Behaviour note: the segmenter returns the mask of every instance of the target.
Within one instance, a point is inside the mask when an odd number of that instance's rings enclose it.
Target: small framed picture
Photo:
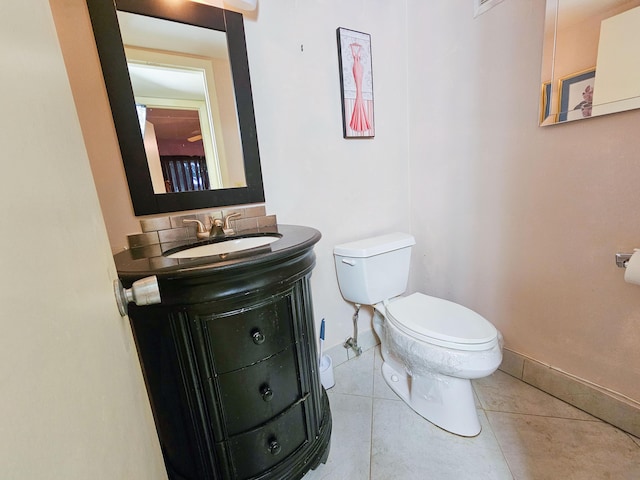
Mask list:
[[[343,138],[371,138],[375,136],[374,115],[373,80],[371,50],[371,38],[369,34],[338,27],[337,34],[340,81],[341,86],[343,129]]]
[[[560,91],[558,121],[561,122],[589,117],[592,115],[592,106],[594,90],[595,76],[596,72],[595,67],[587,70],[583,71],[561,78],[559,82],[559,93]]]
[[[549,116],[551,112],[550,110],[551,98],[551,82],[544,82],[542,85],[541,92],[540,119],[540,123],[544,122]]]

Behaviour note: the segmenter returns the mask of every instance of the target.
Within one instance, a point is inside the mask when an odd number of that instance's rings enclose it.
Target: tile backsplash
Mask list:
[[[197,224],[193,222],[184,223],[184,220],[200,220],[208,231],[211,227],[212,219],[222,219],[231,214],[240,213],[240,215],[229,220],[230,227],[239,232],[274,226],[278,223],[275,215],[267,215],[264,205],[242,208],[233,208],[188,214],[140,219],[141,233],[128,235],[129,248],[137,248],[161,243],[185,240],[196,240]]]

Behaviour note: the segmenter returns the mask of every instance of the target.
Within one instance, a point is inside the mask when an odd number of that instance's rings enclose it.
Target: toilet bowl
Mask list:
[[[410,251],[415,242],[413,236],[403,233],[394,233],[338,245],[333,250],[338,281],[343,298],[358,305],[370,305],[374,307],[373,328],[380,339],[383,360],[382,374],[390,388],[418,414],[443,429],[462,436],[476,436],[481,430],[470,380],[487,376],[497,369],[502,359],[502,337],[493,325],[477,313],[453,302],[419,293],[414,293],[406,297],[400,296],[406,290],[410,259]]]
[[[494,326],[474,312],[452,302],[418,293],[405,297],[401,297],[375,305],[373,323],[375,331],[381,341],[381,351],[383,360],[382,373],[387,385],[418,414],[443,429],[462,436],[477,436],[481,430],[470,380],[490,375],[498,368],[502,359],[501,336]]]

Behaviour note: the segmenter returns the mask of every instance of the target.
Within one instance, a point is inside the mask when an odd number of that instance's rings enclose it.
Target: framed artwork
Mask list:
[[[337,32],[338,51],[342,104],[343,132],[344,138],[371,138],[375,136],[374,115],[373,82],[371,50],[371,38],[369,34],[338,27]]]
[[[559,112],[558,121],[560,122],[582,118],[590,117],[592,113],[592,105],[596,70],[593,68],[561,78],[559,82],[559,90],[560,94],[559,99]]]
[[[549,117],[550,112],[551,90],[551,82],[544,82],[542,85],[541,97],[540,114],[540,124]]]

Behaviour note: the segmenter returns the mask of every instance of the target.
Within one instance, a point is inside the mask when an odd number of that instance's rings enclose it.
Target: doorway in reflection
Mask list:
[[[144,129],[143,133],[146,151],[154,189],[154,193],[170,193],[209,190],[211,186],[209,169],[203,141],[202,130],[198,109],[150,107],[143,105],[138,105],[138,112],[144,112]],[[214,172],[213,178],[217,177]]]
[[[147,122],[152,123],[160,151],[158,155],[152,132],[144,135],[145,148],[154,194],[173,193],[246,186],[234,93],[225,34],[198,27],[155,19],[150,19],[129,13],[119,12],[118,17],[122,31],[128,70],[136,104],[158,113],[154,122],[147,116]],[[177,163],[168,156],[184,159],[194,157],[190,164],[192,181],[179,177],[167,177]],[[198,39],[197,46],[193,45],[194,39]],[[186,172],[186,165],[180,171]]]

